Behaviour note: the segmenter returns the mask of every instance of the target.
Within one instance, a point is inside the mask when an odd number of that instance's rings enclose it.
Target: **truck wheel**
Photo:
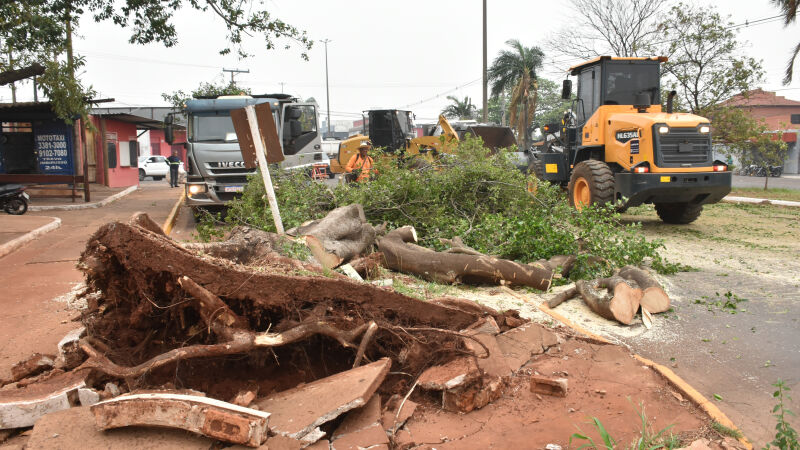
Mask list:
[[[143,169],[139,169],[138,171],[139,181],[143,181],[145,179],[146,175],[145,171]]]
[[[655,206],[656,212],[663,222],[673,224],[688,224],[696,220],[702,212],[703,206],[698,204],[684,203],[656,203]]]
[[[576,165],[571,175],[568,188],[571,207],[572,206],[579,210],[586,206],[597,204],[601,205],[607,203],[612,202],[614,197],[614,176],[608,165],[604,162],[596,160],[585,160]]]

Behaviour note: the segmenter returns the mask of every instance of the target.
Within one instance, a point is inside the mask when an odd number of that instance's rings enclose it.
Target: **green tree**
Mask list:
[[[510,91],[511,95],[509,103],[509,122],[517,130],[518,136],[522,137],[523,149],[528,147],[528,129],[536,110],[538,97],[537,70],[541,69],[544,56],[543,52],[537,47],[526,47],[518,40],[512,39],[505,42],[512,50],[502,50],[494,60],[488,71],[488,78],[492,85],[492,96],[496,96],[503,92]],[[522,114],[518,113],[522,108]]]
[[[782,13],[784,16],[785,26],[792,24],[796,21],[798,9],[800,9],[800,3],[796,0],[771,0],[772,3],[780,8]],[[785,76],[783,81],[785,85],[791,83],[793,76],[793,68],[794,62],[800,52],[800,42],[798,42],[795,47],[789,60],[785,72]]]
[[[447,96],[447,99],[452,102],[444,108],[441,113],[448,118],[467,120],[475,119],[476,115],[476,106],[472,104],[470,97],[466,96],[461,100],[454,96]]]
[[[244,36],[258,35],[262,37],[266,49],[273,49],[282,41],[295,42],[301,47],[303,59],[308,59],[306,52],[314,44],[303,32],[272,16],[260,0],[29,0],[25,2],[0,2],[0,13],[4,21],[0,26],[0,42],[6,59],[10,47],[13,54],[23,55],[32,61],[47,62],[48,74],[42,77],[42,89],[54,103],[55,109],[62,118],[68,120],[88,112],[86,98],[92,95],[91,89],[83,87],[75,73],[82,63],[81,58],[73,53],[72,38],[81,17],[89,13],[96,22],[110,21],[121,27],[130,29],[129,42],[133,44],[161,43],[168,48],[178,43],[177,31],[173,22],[176,12],[184,7],[210,13],[218,17],[227,29],[226,43],[219,52],[226,55],[235,49],[241,58],[249,55],[242,46]],[[8,57],[6,65],[13,59]]]
[[[736,94],[747,91],[762,79],[763,73],[760,62],[737,53],[740,44],[737,40],[735,31],[729,29],[732,24],[728,19],[723,19],[714,7],[707,6],[697,7],[680,3],[670,9],[661,25],[665,44],[662,50],[662,54],[669,57],[669,61],[663,65],[662,69],[666,76],[662,83],[677,91],[683,105],[693,113],[701,114]]]
[[[710,111],[709,115],[714,125],[714,138],[715,144],[722,145],[725,153],[736,157],[742,166],[756,165],[764,169],[766,175],[764,189],[768,189],[770,166],[778,166],[783,165],[788,151],[788,146],[782,139],[782,133],[770,131],[763,119],[755,119],[745,109],[723,106]]]
[[[223,95],[250,95],[251,91],[249,88],[240,86],[233,82],[216,84],[213,82],[201,82],[199,86],[188,94],[182,90],[175,91],[171,93],[161,93],[162,99],[170,104],[174,108],[179,110],[183,108],[185,101],[193,98],[208,97],[215,97]]]
[[[536,116],[536,122],[541,126],[551,123],[560,123],[565,111],[570,108],[572,100],[563,100],[561,97],[561,86],[555,82],[544,78],[539,78],[539,102],[538,106],[539,112]]]

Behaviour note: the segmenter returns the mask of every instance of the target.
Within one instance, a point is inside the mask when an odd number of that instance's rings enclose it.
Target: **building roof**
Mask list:
[[[796,107],[800,107],[800,101],[789,100],[782,96],[778,96],[775,92],[771,92],[758,88],[743,94],[739,94],[724,102],[725,106],[744,107],[777,106]]]

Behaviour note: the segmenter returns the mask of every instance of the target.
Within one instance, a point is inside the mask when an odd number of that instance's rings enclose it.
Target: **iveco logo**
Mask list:
[[[223,162],[218,162],[214,164],[218,168],[244,168],[245,166],[244,162],[242,161],[221,161]]]
[[[639,138],[638,131],[634,130],[632,131],[620,131],[616,133],[616,140],[623,143],[627,142],[632,139]]]

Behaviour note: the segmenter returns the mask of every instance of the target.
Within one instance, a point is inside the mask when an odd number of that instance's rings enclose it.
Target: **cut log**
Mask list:
[[[546,302],[547,306],[552,309],[556,307],[565,301],[570,299],[578,295],[577,288],[573,286],[555,295]]]
[[[603,296],[592,283],[580,279],[576,284],[576,288],[586,304],[595,312],[606,319],[617,321],[626,325],[631,323],[635,314],[639,307],[639,301],[642,294],[641,290],[632,288],[619,277],[613,277],[606,279],[602,279],[595,282],[597,286],[605,287],[609,289],[609,294]]]
[[[322,219],[313,221],[309,223],[288,231],[289,235],[302,236],[315,258],[326,268],[333,268],[349,261],[362,253],[374,244],[376,236],[383,229],[374,227],[367,222],[362,206],[358,204],[354,204],[334,209]]]
[[[522,264],[489,256],[439,252],[421,248],[413,243],[417,242],[415,229],[409,225],[392,231],[378,241],[380,251],[384,254],[386,266],[394,270],[419,276],[426,279],[442,283],[487,283],[498,284],[502,281],[510,283],[528,286],[547,291],[551,284],[553,272],[540,266]]]
[[[634,281],[644,292],[641,302],[642,306],[647,308],[650,313],[660,313],[669,310],[670,306],[670,299],[660,284],[656,281],[654,277],[644,270],[629,265],[621,268],[618,275],[626,279]]]

